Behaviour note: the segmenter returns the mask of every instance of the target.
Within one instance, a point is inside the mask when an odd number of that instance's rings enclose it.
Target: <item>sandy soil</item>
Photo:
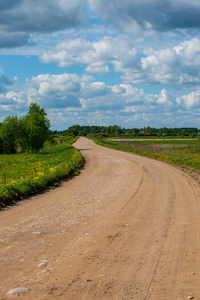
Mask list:
[[[113,299],[125,300],[132,299],[136,300],[147,299],[157,300],[188,299],[200,299],[200,188],[198,183],[194,178],[167,164],[131,154],[103,148],[84,138],[77,140],[76,146],[86,158],[86,166],[81,174],[56,189],[34,197],[4,211],[0,212],[0,296],[2,300],[9,299],[64,299],[68,300]],[[17,294],[7,294],[13,288],[28,288],[29,291]]]

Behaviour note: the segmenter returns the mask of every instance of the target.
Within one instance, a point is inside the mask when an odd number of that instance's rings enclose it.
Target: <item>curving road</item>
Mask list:
[[[101,147],[86,138],[80,138],[75,145],[86,158],[86,166],[80,175],[67,182],[55,189],[23,201],[16,206],[0,212],[0,293],[1,299],[51,299],[80,300],[101,299],[135,300],[150,299],[154,300],[189,299],[200,299],[200,187],[196,180],[176,168],[164,163],[135,155]],[[7,294],[13,288],[28,288],[26,292]]]

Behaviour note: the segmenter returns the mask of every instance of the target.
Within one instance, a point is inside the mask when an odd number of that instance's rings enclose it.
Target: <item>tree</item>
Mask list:
[[[18,129],[18,134],[17,141],[19,148],[21,151],[22,152],[28,151],[28,121],[27,116],[24,116],[19,118]]]
[[[81,126],[79,125],[74,125],[72,126],[66,130],[65,135],[74,136],[74,137],[79,135],[83,135],[81,133]]]
[[[5,118],[1,126],[1,136],[3,147],[3,152],[6,154],[12,154],[16,153],[17,149],[17,143],[18,125],[18,117],[16,116],[9,116]]]
[[[30,152],[36,152],[42,148],[43,148],[44,143],[50,133],[50,122],[46,116],[45,110],[40,108],[38,104],[32,103],[29,108],[29,112],[26,116],[18,118],[18,116],[9,116],[4,119],[3,123],[0,123],[0,154],[4,153],[7,154],[13,154],[17,152],[17,150],[25,151]]]
[[[50,125],[50,121],[47,119],[45,111],[42,107],[42,110],[39,105],[36,103],[31,103],[30,106],[29,111],[26,117],[26,122],[27,126],[26,131],[27,132],[26,139],[26,144],[29,151],[30,152],[36,152],[43,148],[44,143],[50,131],[49,132]]]

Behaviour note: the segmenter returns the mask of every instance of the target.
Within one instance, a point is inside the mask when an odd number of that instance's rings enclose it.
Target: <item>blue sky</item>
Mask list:
[[[8,115],[22,115],[27,113],[30,103],[36,102],[45,109],[51,121],[52,129],[63,130],[74,124],[87,125],[112,125],[116,124],[126,128],[151,126],[152,127],[200,127],[200,17],[200,2],[195,0],[168,0],[162,1],[152,0],[49,0],[2,0],[0,4],[0,123]]]

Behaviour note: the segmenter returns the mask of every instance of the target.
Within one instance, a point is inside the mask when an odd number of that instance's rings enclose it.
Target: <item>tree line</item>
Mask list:
[[[51,134],[71,136],[83,136],[106,137],[129,136],[197,136],[200,132],[197,128],[166,128],[166,127],[158,129],[147,126],[143,128],[132,128],[126,129],[117,125],[109,126],[86,126],[74,125],[63,131],[50,131],[50,122],[47,117],[45,110],[35,103],[31,103],[29,109],[29,113],[22,117],[14,116],[7,116],[1,124],[0,122],[0,154],[13,154],[18,151],[32,153],[38,152],[41,148],[42,149],[47,138],[51,140]]]
[[[87,126],[73,125],[66,130],[58,132],[59,131],[54,131],[55,134],[69,135],[74,136],[89,136],[93,135],[97,137],[106,137],[129,136],[196,136],[200,131],[196,128],[166,128],[166,127],[158,129],[157,128],[153,128],[148,126],[143,128],[136,128],[126,129],[116,125],[112,126]]]
[[[31,103],[29,108],[29,112],[24,116],[20,117],[16,116],[9,116],[4,119],[3,123],[0,123],[0,154],[14,154],[19,150],[22,152],[34,153],[38,151],[43,147],[44,143],[48,136],[50,132],[50,122],[47,118],[44,108],[40,108],[39,104]]]

